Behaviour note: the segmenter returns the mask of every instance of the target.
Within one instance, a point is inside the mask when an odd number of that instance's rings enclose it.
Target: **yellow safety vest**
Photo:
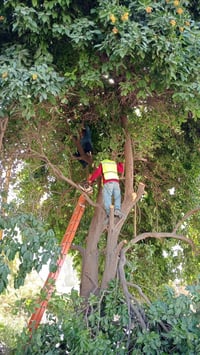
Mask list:
[[[119,180],[119,177],[117,171],[117,166],[116,162],[108,159],[102,161],[102,168],[105,181],[106,180]]]

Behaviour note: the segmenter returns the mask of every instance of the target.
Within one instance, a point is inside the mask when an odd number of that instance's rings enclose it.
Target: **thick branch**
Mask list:
[[[163,233],[149,232],[145,232],[147,233],[143,233],[137,236],[129,242],[127,247],[125,249],[124,247],[125,253],[126,252],[135,244],[142,240],[149,238],[153,238],[157,239],[164,238],[172,238],[176,239],[181,240],[191,245],[192,249],[195,250],[195,246],[192,240],[182,235],[177,235],[174,233]]]

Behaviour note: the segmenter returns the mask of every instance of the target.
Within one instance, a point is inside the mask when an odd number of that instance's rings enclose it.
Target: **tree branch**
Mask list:
[[[71,245],[70,249],[73,250],[79,251],[79,252],[84,260],[85,253],[85,249],[79,245],[71,244]]]
[[[29,152],[33,154],[31,154],[32,157],[36,157],[40,159],[45,161],[47,163],[54,173],[56,177],[67,182],[69,184],[78,190],[84,195],[86,199],[89,204],[95,207],[103,208],[102,206],[96,203],[91,199],[89,197],[77,184],[70,179],[63,175],[62,171],[57,167],[54,164],[53,165],[45,154],[41,154],[37,152],[32,149],[29,149]]]
[[[127,284],[128,286],[136,288],[139,293],[139,294],[146,302],[150,307],[151,305],[151,303],[148,298],[143,292],[142,290],[138,285],[130,283],[131,282],[127,282]],[[168,329],[163,322],[164,321],[158,321],[158,322],[162,328],[163,328],[165,332],[168,332]]]
[[[141,288],[137,285],[129,282],[127,282],[127,285],[131,287],[136,288],[141,298],[143,298],[148,305],[150,306],[151,304],[150,300],[148,298],[143,292]]]
[[[147,232],[139,235],[134,238],[129,242],[127,247],[125,248],[124,249],[126,253],[134,244],[135,244],[142,240],[149,238],[153,238],[157,239],[164,238],[172,238],[176,239],[181,240],[191,245],[193,251],[195,250],[195,246],[193,241],[190,239],[182,235],[177,235],[174,233],[163,233],[151,232]]]
[[[194,209],[186,213],[180,221],[178,222],[173,231],[173,233],[176,233],[178,229],[186,219],[187,219],[191,216],[199,212],[200,212],[200,207],[195,209]]]
[[[128,308],[129,318],[129,331],[131,328],[131,309],[135,316],[136,316],[138,321],[142,328],[142,329],[146,329],[146,324],[142,316],[139,311],[131,302],[132,295],[129,293],[127,285],[126,280],[124,269],[124,265],[126,264],[126,258],[124,249],[121,250],[120,261],[118,267],[120,280],[122,287],[126,300]]]
[[[1,118],[0,121],[0,151],[2,150],[3,140],[5,132],[7,127],[8,121],[8,117],[4,117],[6,118]]]
[[[90,165],[92,164],[93,158],[92,160],[92,155],[89,155],[84,152],[84,150],[81,145],[80,140],[73,136],[72,139],[80,155],[79,157],[74,157],[74,156],[72,157],[76,160],[83,160],[89,164]]]

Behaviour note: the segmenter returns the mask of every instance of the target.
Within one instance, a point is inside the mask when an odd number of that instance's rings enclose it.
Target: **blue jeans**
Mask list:
[[[118,182],[112,181],[114,182],[109,182],[104,184],[103,189],[103,197],[104,205],[106,212],[107,216],[111,215],[110,214],[110,207],[112,204],[112,196],[114,199],[114,210],[121,210],[121,194],[120,187]]]

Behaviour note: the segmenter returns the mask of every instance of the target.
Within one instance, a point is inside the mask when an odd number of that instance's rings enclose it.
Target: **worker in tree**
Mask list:
[[[84,153],[88,155],[89,156],[91,156],[93,151],[92,144],[91,135],[91,131],[89,127],[90,126],[85,126],[83,125],[81,130],[80,141],[81,146],[83,149]],[[88,164],[88,162],[84,160],[80,159],[79,160],[84,169]],[[73,155],[76,157],[81,157],[81,155],[79,151],[78,151]]]
[[[118,163],[114,160],[104,159],[94,171],[88,180],[88,184],[84,185],[80,184],[79,186],[86,192],[90,192],[91,186],[96,179],[101,176],[103,185],[103,197],[104,207],[106,212],[107,218],[109,218],[110,212],[110,207],[112,204],[112,199],[114,199],[114,216],[119,217],[123,217],[123,213],[121,211],[121,192],[119,182],[119,177],[118,173],[122,174],[124,171],[124,164],[121,162]]]

